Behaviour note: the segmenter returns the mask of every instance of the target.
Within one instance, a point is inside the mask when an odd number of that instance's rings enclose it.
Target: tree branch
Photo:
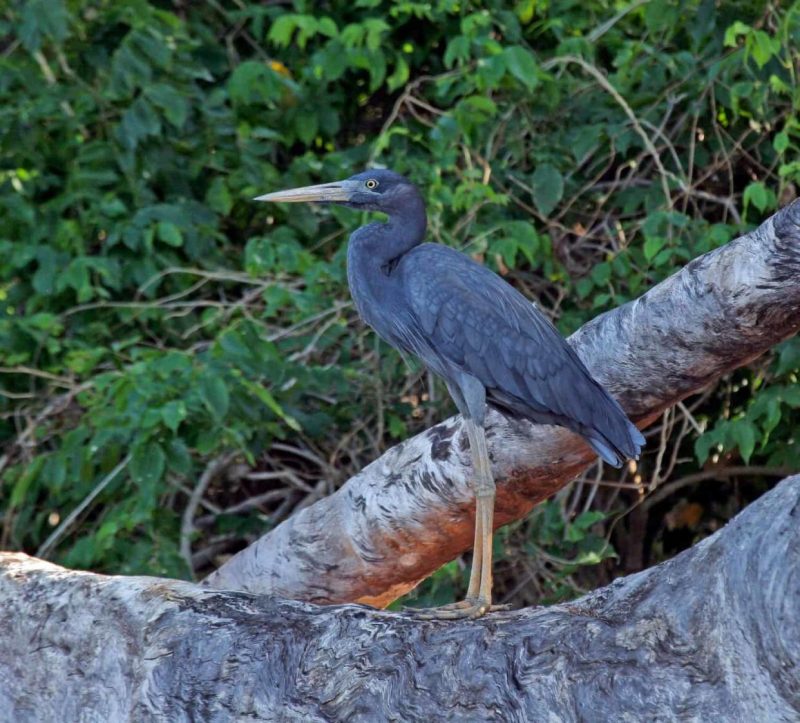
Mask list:
[[[382,606],[414,587],[418,582],[471,546],[474,514],[468,448],[458,418],[452,418],[389,450],[330,496],[301,511],[224,564],[204,582],[207,586],[265,593],[314,602],[361,602]],[[643,427],[673,404],[756,357],[800,328],[800,201],[795,201],[750,233],[700,257],[638,299],[592,320],[569,339],[594,375],[617,397],[630,416]],[[595,457],[580,438],[562,429],[509,420],[494,412],[487,419],[487,433],[497,486],[496,527],[520,518],[578,474]]]
[[[474,621],[421,621],[408,614],[392,614],[356,606],[316,607],[305,603],[202,588],[191,583],[140,577],[110,577],[72,571],[20,554],[0,552],[0,709],[9,721],[112,720],[510,720],[703,720],[794,721],[800,716],[800,626],[796,625],[800,592],[800,475],[787,479],[746,509],[720,532],[666,563],[617,581],[572,603],[493,615]]]

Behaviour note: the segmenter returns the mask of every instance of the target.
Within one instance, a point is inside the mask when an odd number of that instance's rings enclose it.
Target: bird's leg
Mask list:
[[[470,443],[473,466],[473,487],[476,499],[475,534],[472,566],[466,600],[439,608],[424,610],[418,614],[424,619],[444,619],[477,618],[492,610],[504,609],[508,606],[491,606],[492,578],[492,542],[495,493],[495,484],[492,476],[484,429],[469,418],[465,418],[465,424]]]
[[[472,571],[468,599],[475,599],[477,604],[476,617],[488,611],[491,607],[493,546],[492,546],[494,506],[495,502],[495,485],[491,470],[484,429],[482,425],[476,425],[472,420],[466,419],[466,427],[470,442],[475,478],[473,482],[476,498],[476,529]],[[477,596],[472,588],[473,579],[479,580],[478,585]],[[479,572],[474,571],[477,566]]]
[[[438,608],[425,610],[425,611],[438,613],[450,610],[460,610],[473,607],[478,599],[480,594],[483,550],[483,516],[477,511],[477,497],[476,499],[476,511],[474,527],[474,533],[473,552],[468,589],[464,600],[444,605]]]
[[[476,510],[474,526],[474,537],[472,562],[469,582],[465,602],[477,599],[480,591],[483,550],[483,517],[479,514],[477,496],[476,497]]]

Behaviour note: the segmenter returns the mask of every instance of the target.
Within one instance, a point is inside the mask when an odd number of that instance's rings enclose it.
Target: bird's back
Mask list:
[[[396,322],[391,342],[418,355],[432,370],[451,380],[464,373],[474,376],[486,387],[488,403],[505,413],[539,423],[558,424],[582,435],[604,460],[615,465],[637,456],[645,440],[617,403],[591,375],[574,351],[545,316],[525,297],[495,273],[463,254],[443,245],[426,243],[417,246],[402,257],[396,270],[404,298],[403,313]]]

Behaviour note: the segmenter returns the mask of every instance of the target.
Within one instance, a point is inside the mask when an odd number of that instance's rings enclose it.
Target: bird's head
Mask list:
[[[416,187],[404,177],[392,171],[381,169],[373,169],[356,174],[345,180],[275,192],[257,197],[255,201],[282,202],[303,202],[336,203],[358,209],[381,212],[391,214],[401,212],[405,209],[422,203],[422,199]]]

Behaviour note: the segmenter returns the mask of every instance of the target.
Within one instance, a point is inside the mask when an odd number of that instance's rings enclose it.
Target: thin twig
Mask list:
[[[37,557],[46,559],[49,552],[56,544],[76,520],[92,502],[117,476],[128,464],[131,459],[131,454],[128,454],[110,473],[103,478],[81,502],[64,520],[53,532],[39,548],[36,553]]]
[[[183,512],[180,536],[180,552],[193,576],[194,572],[192,565],[191,538],[195,531],[194,516],[206,490],[211,482],[235,457],[238,452],[227,452],[216,457],[207,466],[193,490]]]
[[[661,485],[659,489],[646,497],[642,506],[647,510],[681,489],[706,480],[719,479],[725,479],[735,476],[773,476],[782,478],[797,473],[797,468],[781,467],[758,466],[754,465],[707,469]]]
[[[669,174],[663,165],[658,152],[649,136],[645,132],[640,122],[623,96],[618,92],[601,71],[581,57],[572,55],[566,55],[551,59],[542,65],[543,69],[547,69],[556,65],[574,63],[578,65],[593,77],[603,89],[610,94],[623,110],[630,120],[636,132],[640,136],[658,171],[660,176],[662,188],[667,205],[671,207],[672,203],[668,181]]]

